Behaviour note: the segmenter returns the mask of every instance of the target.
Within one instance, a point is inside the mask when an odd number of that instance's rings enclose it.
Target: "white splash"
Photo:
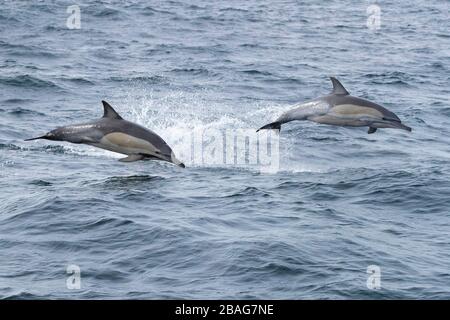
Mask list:
[[[220,100],[214,92],[202,90],[196,92],[176,91],[166,91],[162,93],[157,93],[150,89],[144,89],[139,84],[128,89],[123,99],[116,102],[117,111],[126,119],[150,129],[162,137],[172,148],[178,159],[191,166],[216,167],[223,167],[219,165],[214,165],[191,163],[190,159],[192,144],[186,142],[188,136],[209,130],[256,129],[278,117],[292,106],[271,103],[251,102],[246,102],[240,105],[231,105]],[[312,165],[297,163],[291,163],[289,154],[295,151],[294,141],[291,141],[287,135],[280,135],[280,143],[282,152],[279,171],[296,172],[322,172],[323,170]],[[67,145],[67,150],[72,153],[98,157],[121,158],[123,155],[88,146],[78,145]],[[243,168],[253,171],[255,167],[236,165],[236,167]]]

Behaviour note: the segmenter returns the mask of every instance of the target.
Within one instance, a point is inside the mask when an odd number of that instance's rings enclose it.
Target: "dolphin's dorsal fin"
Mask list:
[[[339,81],[334,77],[330,77],[331,81],[332,81],[333,87],[332,93],[334,94],[341,95],[349,95],[349,93]]]
[[[102,103],[104,108],[104,113],[103,118],[117,119],[121,120],[122,118],[113,108],[109,103],[103,100],[102,99]]]

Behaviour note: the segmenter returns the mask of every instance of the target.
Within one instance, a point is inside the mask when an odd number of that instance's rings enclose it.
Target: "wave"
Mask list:
[[[18,107],[18,108],[9,109],[5,110],[4,109],[0,109],[0,112],[4,112],[8,114],[20,117],[21,116],[27,116],[31,115],[38,116],[45,116],[45,114],[40,112],[28,109]],[[15,99],[17,100],[13,103],[19,103],[19,101],[24,101],[21,99]]]
[[[267,192],[255,187],[246,187],[246,188],[240,191],[234,193],[223,198],[233,198],[248,197],[252,197],[256,196],[261,197],[259,196],[266,197],[270,197],[270,194]]]
[[[45,187],[47,186],[51,186],[54,184],[50,182],[43,180],[39,179],[37,180],[33,180],[30,182],[29,183],[30,185],[41,186]]]
[[[21,21],[14,16],[12,15],[7,16],[2,14],[0,14],[0,21],[2,21],[9,24],[14,23],[20,22]],[[4,41],[0,41],[1,44]]]
[[[180,74],[199,75],[212,75],[214,74],[207,69],[203,68],[175,68],[170,71],[172,72]]]
[[[26,89],[63,89],[51,81],[41,79],[37,77],[28,75],[24,74],[26,75],[10,76],[11,77],[0,76],[0,84],[8,86],[18,87]]]
[[[232,12],[232,13],[236,12],[240,12],[245,13],[249,12],[249,10],[241,8],[231,7],[225,7],[227,8],[222,8],[218,11],[221,12]]]
[[[406,73],[398,71],[391,71],[393,72],[372,73],[368,73],[364,75],[367,78],[371,79],[371,82],[375,84],[398,84],[402,85],[409,86],[409,83],[413,80],[412,76]]]
[[[166,77],[158,75],[153,75],[155,76],[139,76],[129,77],[115,76],[105,79],[115,82],[134,82],[140,85],[145,84],[167,84],[170,82],[169,81]]]
[[[108,18],[115,17],[115,19],[121,15],[125,14],[124,13],[123,11],[113,8],[104,6],[101,7],[95,6],[95,10],[94,7],[86,8],[84,11],[90,14],[95,17],[104,18],[102,17]]]
[[[169,11],[155,8],[150,6],[147,6],[139,10],[140,13],[145,16],[152,16],[156,14],[173,15],[177,15],[173,12]]]
[[[73,145],[68,143],[65,145],[60,145],[55,142],[55,144],[47,144],[43,145],[44,142],[38,140],[34,142],[28,143],[28,146],[23,146],[12,143],[0,143],[0,150],[22,151],[25,152],[40,152],[54,154],[81,155],[80,156],[85,155],[101,157],[119,158],[123,156],[118,154],[104,150],[88,146]]]
[[[10,143],[4,144],[5,143],[0,143],[0,150],[12,150],[14,151],[18,150],[22,150],[22,148],[14,144]]]
[[[245,70],[241,71],[243,73],[253,75],[272,76],[273,76],[273,74],[267,71],[263,71],[252,69],[249,70]]]
[[[70,83],[76,85],[85,85],[90,86],[95,85],[95,82],[89,80],[83,77],[61,77],[57,79],[62,81]]]
[[[146,186],[149,182],[162,181],[166,179],[162,176],[140,175],[132,175],[130,176],[118,176],[110,177],[103,181],[94,183],[94,185],[115,189],[120,188],[127,188],[131,186],[135,187],[141,184]]]
[[[30,99],[16,98],[12,98],[10,99],[6,99],[2,101],[2,103],[7,104],[23,104],[32,102],[35,100]]]
[[[42,58],[57,58],[61,56],[57,54],[56,55],[55,51],[49,51],[45,49],[35,45],[15,44],[0,40],[0,46],[4,49],[6,54],[13,57],[19,56],[23,57]]]
[[[20,292],[9,294],[4,295],[1,299],[8,300],[29,300],[44,299],[49,296],[47,295],[39,295],[33,294],[29,292],[25,291],[20,291]],[[11,290],[13,289],[11,288],[10,288]]]

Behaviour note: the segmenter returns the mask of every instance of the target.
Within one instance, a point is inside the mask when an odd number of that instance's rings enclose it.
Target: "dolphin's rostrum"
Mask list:
[[[275,121],[264,126],[257,130],[266,129],[275,129],[280,130],[282,124],[296,120],[309,120],[317,123],[340,126],[362,127],[369,126],[368,133],[370,134],[376,132],[377,128],[396,128],[411,131],[411,128],[401,123],[401,121],[394,113],[379,105],[364,99],[352,96],[349,93],[336,78],[332,77],[333,91],[329,94],[319,98],[296,106],[295,108],[284,113]]]
[[[65,141],[78,144],[85,144],[127,155],[127,157],[118,160],[124,162],[130,162],[147,159],[167,161],[184,168],[186,166],[176,158],[172,150],[162,138],[155,133],[141,126],[123,119],[112,107],[108,102],[102,101],[104,109],[104,114],[102,118],[98,120],[86,123],[60,127],[51,131],[44,135],[36,138],[26,139],[26,141],[39,139],[43,139],[59,141]]]

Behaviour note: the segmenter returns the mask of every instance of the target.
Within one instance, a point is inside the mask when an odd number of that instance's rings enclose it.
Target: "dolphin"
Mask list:
[[[333,89],[331,93],[308,102],[296,105],[295,108],[284,113],[274,122],[268,124],[257,130],[268,129],[273,129],[280,130],[282,124],[296,120],[309,120],[317,123],[340,126],[362,127],[369,126],[368,134],[375,133],[378,128],[393,128],[411,131],[411,128],[401,123],[401,120],[394,113],[379,105],[364,99],[352,96],[336,78],[330,77],[333,85]]]
[[[78,144],[85,144],[122,154],[127,155],[127,157],[120,159],[121,162],[132,162],[146,159],[166,161],[177,165],[184,168],[185,166],[182,162],[177,159],[173,151],[163,139],[154,132],[136,124],[123,119],[113,108],[108,102],[102,101],[104,110],[104,114],[101,119],[82,124],[78,124],[61,127],[55,129],[42,136],[24,140],[27,141],[41,139],[60,141],[65,141]]]

